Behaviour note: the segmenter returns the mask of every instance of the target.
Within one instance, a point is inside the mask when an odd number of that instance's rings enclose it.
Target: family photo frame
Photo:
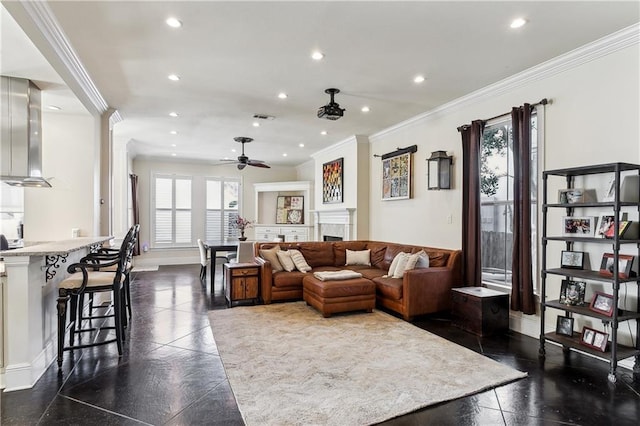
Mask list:
[[[589,309],[595,312],[611,317],[615,308],[615,305],[613,296],[603,292],[596,292],[593,296],[590,304]]]
[[[608,341],[608,333],[601,332],[592,328],[584,326],[582,331],[580,344],[597,350],[601,352],[606,352]]]
[[[587,216],[576,217],[570,216],[566,216],[562,218],[563,236],[584,237],[594,237],[596,230],[597,217]]]
[[[557,319],[556,330],[556,334],[571,337],[573,336],[574,319],[570,317],[562,316],[558,316]]]
[[[559,298],[559,303],[571,306],[581,306],[585,305],[586,282],[580,281],[562,280]]]
[[[635,255],[618,254],[618,277],[624,279],[630,278],[632,275],[632,267],[635,260]],[[613,253],[604,253],[601,262],[599,271],[599,275],[613,278],[615,257]]]

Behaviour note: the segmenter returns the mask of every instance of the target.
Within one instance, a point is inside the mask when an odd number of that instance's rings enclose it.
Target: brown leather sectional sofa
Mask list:
[[[462,286],[462,251],[374,241],[341,241],[337,242],[256,243],[255,248],[257,259],[261,266],[261,298],[266,305],[278,300],[301,300],[303,296],[303,287],[302,283],[305,273],[296,270],[291,272],[282,271],[273,273],[271,263],[259,257],[259,251],[279,245],[282,250],[297,249],[302,253],[307,263],[313,268],[311,272],[350,269],[361,273],[363,277],[372,280],[376,286],[376,305],[400,313],[405,320],[410,321],[416,316],[448,310],[451,306],[451,288]],[[429,256],[429,267],[406,271],[402,278],[385,277],[394,258],[400,252],[415,253],[423,249]],[[345,266],[347,249],[355,251],[370,249],[371,266],[357,265]]]

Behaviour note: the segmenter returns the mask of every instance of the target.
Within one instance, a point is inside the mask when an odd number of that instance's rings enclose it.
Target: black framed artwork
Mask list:
[[[572,337],[573,333],[574,319],[570,317],[562,316],[558,316],[557,319],[556,330],[556,334]]]
[[[325,163],[324,162],[322,171],[323,175],[323,204],[334,203],[343,203],[343,157],[329,162]]]
[[[580,251],[570,251],[562,251],[561,258],[561,268],[574,269],[584,269],[584,257],[585,253]]]

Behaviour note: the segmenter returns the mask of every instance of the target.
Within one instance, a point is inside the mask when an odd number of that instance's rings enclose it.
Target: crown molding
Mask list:
[[[337,142],[311,154],[310,157],[314,158],[314,159],[318,156],[325,154],[352,143],[357,142],[357,135],[353,135],[341,141]]]
[[[640,43],[640,22],[630,26],[530,68],[507,78],[456,99],[440,106],[371,135],[368,139],[371,141],[412,125],[434,116],[451,112],[463,107],[513,90],[519,87],[541,80],[577,67],[623,49]]]
[[[101,94],[78,57],[59,24],[52,11],[46,2],[24,1],[21,4],[25,12],[33,22],[51,48],[55,53],[67,72],[84,96],[90,103],[97,113],[101,115],[105,113],[109,108],[108,104]]]

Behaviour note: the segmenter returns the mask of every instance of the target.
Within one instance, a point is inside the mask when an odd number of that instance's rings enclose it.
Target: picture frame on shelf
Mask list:
[[[556,334],[571,337],[573,336],[574,319],[570,317],[562,316],[558,316],[557,319],[556,330]]]
[[[605,238],[612,238],[614,230],[615,215],[604,214],[599,217],[598,226],[596,234],[598,237]]]
[[[595,191],[590,189],[576,188],[568,188],[566,189],[560,189],[558,192],[558,202],[561,204],[573,204],[593,202],[596,201]]]
[[[566,280],[562,280],[559,299],[559,303],[564,304],[570,306],[581,306],[585,305],[586,282],[580,281]]]
[[[593,296],[590,304],[589,309],[595,312],[611,317],[616,306],[615,305],[613,296],[609,294],[602,292],[597,291]]]
[[[571,251],[567,250],[561,252],[561,268],[568,269],[584,269],[584,264],[585,252],[579,251]]]
[[[581,337],[580,344],[598,350],[602,352],[606,352],[608,341],[608,333],[601,332],[590,327],[584,326],[582,332]]]
[[[635,260],[635,255],[618,254],[618,277],[624,279],[631,277],[632,273],[632,267]],[[604,253],[602,257],[601,263],[599,271],[599,275],[607,277],[613,277],[615,257],[613,253]]]
[[[596,226],[597,218],[592,216],[583,216],[579,217],[569,216],[562,217],[562,232],[563,236],[582,237],[594,237],[596,230]]]

